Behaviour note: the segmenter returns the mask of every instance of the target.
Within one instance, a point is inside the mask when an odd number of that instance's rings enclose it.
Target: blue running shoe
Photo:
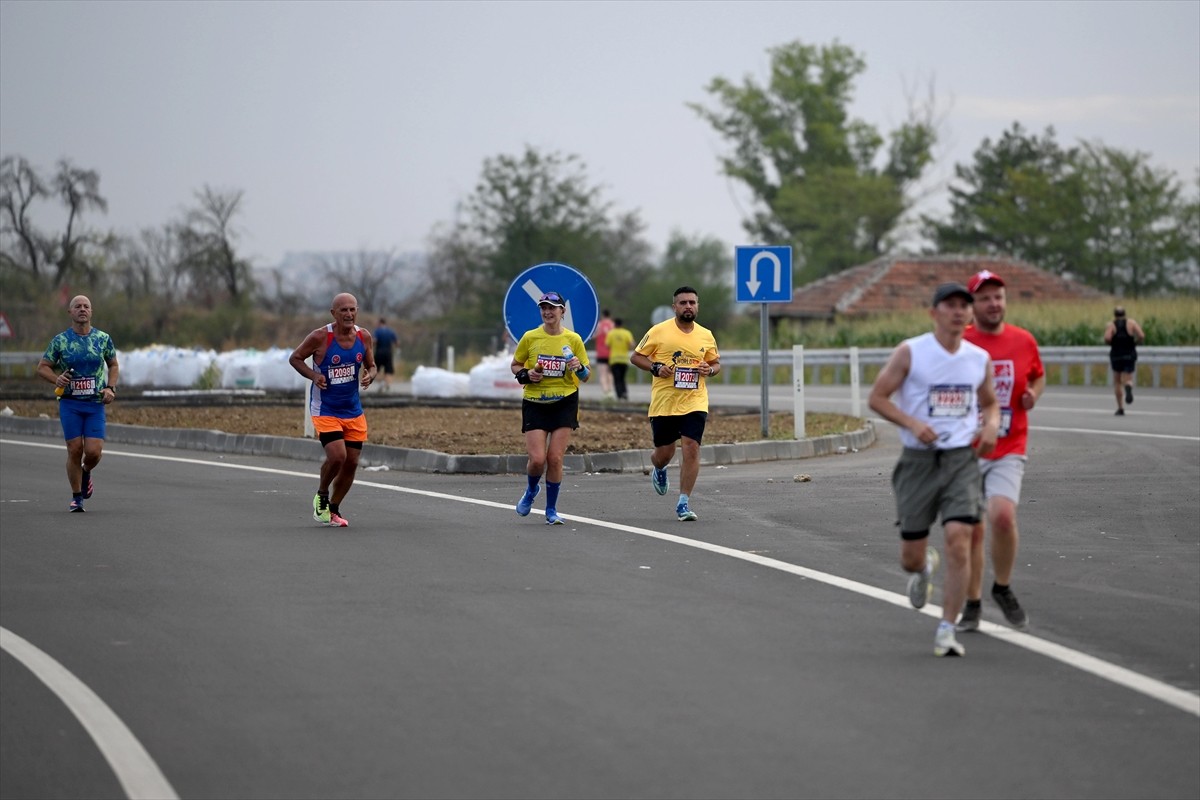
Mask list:
[[[695,512],[689,509],[689,504],[685,501],[679,503],[676,508],[677,517],[679,521],[696,521],[698,518]]]
[[[659,495],[665,495],[669,488],[669,480],[665,468],[660,469],[654,466],[651,473],[652,483],[655,491]]]
[[[69,511],[74,513],[75,512],[85,512],[83,501],[74,497],[69,505]]]
[[[566,524],[558,515],[555,509],[551,508],[546,510],[546,525],[561,525]]]
[[[534,500],[541,490],[540,482],[531,493],[527,490],[523,495],[516,505],[515,509],[517,514],[522,517],[526,516],[530,513],[532,506]]]

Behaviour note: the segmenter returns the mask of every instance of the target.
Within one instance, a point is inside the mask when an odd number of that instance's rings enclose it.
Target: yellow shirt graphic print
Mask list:
[[[700,375],[699,367],[702,362],[713,362],[720,359],[715,337],[708,329],[696,323],[688,334],[681,331],[673,318],[651,327],[634,351],[656,362],[675,365],[675,374],[653,378],[648,416],[677,416],[699,411],[709,411],[707,379]]]
[[[562,333],[553,335],[547,333],[542,326],[526,331],[518,343],[514,358],[530,370],[540,365],[543,373],[543,378],[540,382],[527,384],[523,388],[523,398],[535,402],[549,403],[557,401],[578,391],[580,381],[575,373],[566,368],[567,360],[562,351],[566,345],[585,367],[591,367],[582,338],[573,331],[564,328]]]

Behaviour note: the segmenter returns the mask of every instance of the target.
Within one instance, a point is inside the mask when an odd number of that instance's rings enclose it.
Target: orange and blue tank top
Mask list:
[[[363,329],[355,325],[355,338],[351,348],[343,348],[337,342],[334,331],[334,323],[326,325],[326,346],[322,361],[314,367],[326,377],[326,389],[320,389],[315,382],[311,385],[310,404],[310,416],[326,416],[348,419],[354,418],[363,414],[360,398],[360,373],[366,353]]]

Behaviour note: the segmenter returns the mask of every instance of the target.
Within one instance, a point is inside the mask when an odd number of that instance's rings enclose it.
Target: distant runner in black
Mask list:
[[[1108,323],[1104,335],[1104,342],[1110,345],[1110,361],[1114,376],[1113,384],[1117,403],[1116,415],[1121,416],[1125,415],[1125,405],[1134,403],[1133,386],[1135,381],[1137,356],[1136,345],[1145,341],[1145,333],[1135,319],[1126,317],[1126,310],[1119,306],[1114,309],[1114,319]]]

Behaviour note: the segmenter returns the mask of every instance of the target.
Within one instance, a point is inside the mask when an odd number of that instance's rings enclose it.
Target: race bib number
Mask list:
[[[347,365],[330,367],[328,371],[327,381],[330,386],[348,383],[355,380],[357,369],[357,365]]]
[[[697,367],[675,367],[675,389],[700,389],[700,369]]]
[[[74,377],[70,379],[70,385],[69,394],[75,396],[86,396],[96,394],[97,388],[97,379],[93,376],[88,377]]]
[[[560,355],[545,355],[539,354],[537,360],[537,365],[540,369],[545,377],[563,377],[566,373],[568,360]]]
[[[999,404],[1003,407],[1012,407],[1013,393],[1015,382],[1015,363],[1011,360],[995,360],[993,364],[994,374],[994,390]]]
[[[1011,408],[1002,408],[1000,412],[1000,422],[998,432],[998,438],[1006,437],[1010,432],[1013,412]],[[982,428],[984,417],[981,411],[978,416],[978,424]]]
[[[938,385],[931,387],[928,397],[928,413],[931,418],[964,417],[971,413],[973,404],[974,394],[970,386],[963,385]]]

